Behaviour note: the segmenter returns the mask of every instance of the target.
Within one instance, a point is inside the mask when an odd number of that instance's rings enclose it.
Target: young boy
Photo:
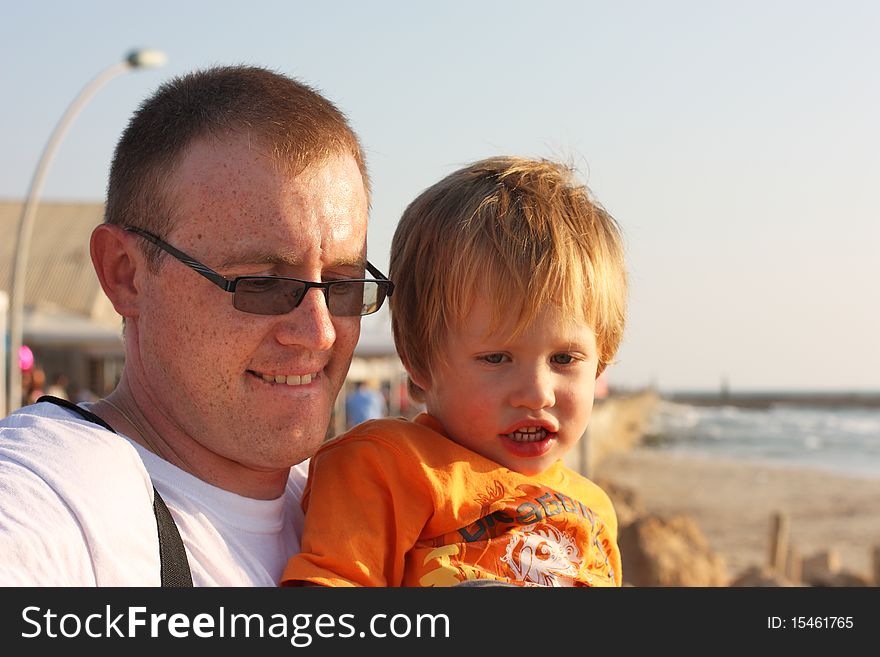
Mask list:
[[[621,238],[617,225],[564,166],[549,161],[500,157],[483,160],[456,172],[423,192],[405,211],[393,239],[390,265],[392,325],[397,351],[409,375],[411,392],[427,409],[411,421],[400,418],[368,421],[326,444],[311,461],[309,483],[302,500],[306,514],[301,553],[291,558],[282,578],[283,585],[372,586],[447,586],[480,579],[530,586],[621,586],[616,514],[607,495],[599,487],[563,465],[562,459],[586,431],[593,403],[595,379],[615,356],[625,320],[626,276]]]

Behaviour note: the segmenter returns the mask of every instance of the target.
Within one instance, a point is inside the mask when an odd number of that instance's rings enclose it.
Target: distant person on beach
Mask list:
[[[552,161],[497,157],[475,163],[452,174],[420,194],[404,212],[393,239],[390,267],[396,290],[390,300],[396,349],[409,375],[412,393],[427,409],[411,421],[400,418],[368,421],[324,445],[312,460],[303,505],[306,515],[301,552],[291,558],[282,579],[283,585],[368,586],[447,586],[487,582],[529,586],[621,586],[622,578],[615,511],[605,491],[564,465],[562,459],[584,434],[590,418],[596,378],[614,358],[624,327],[627,283],[621,238],[617,224],[592,198],[570,169]]]
[[[45,394],[53,396],[62,399],[69,399],[69,395],[68,390],[69,380],[66,374],[60,373],[53,377],[52,383],[47,388]]]
[[[313,88],[258,66],[219,66],[175,77],[139,106],[117,144],[109,178],[105,221],[91,233],[91,257],[102,288],[123,320],[125,363],[118,385],[107,397],[80,405],[57,398],[21,408],[0,422],[0,586],[276,586],[291,554],[298,551],[302,514],[299,503],[307,472],[304,464],[324,441],[334,403],[348,373],[363,316],[378,310],[393,287],[365,258],[370,187],[359,141],[341,112]]]
[[[386,406],[384,397],[379,389],[378,382],[374,380],[362,381],[356,381],[354,390],[347,395],[345,406],[347,427],[350,428],[367,420],[381,418],[386,415]]]
[[[35,366],[31,371],[26,383],[25,404],[34,404],[38,398],[45,394],[45,389],[47,381],[45,370],[40,366]]]

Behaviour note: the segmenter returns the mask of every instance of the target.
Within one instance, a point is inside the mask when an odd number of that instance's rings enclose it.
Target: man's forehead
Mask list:
[[[248,231],[277,231],[293,225],[298,233],[311,232],[323,240],[342,240],[366,231],[368,208],[362,178],[355,162],[333,157],[315,169],[310,168],[295,175],[283,172],[266,156],[251,151],[241,144],[227,144],[217,149],[198,141],[170,175],[165,189],[167,204],[173,215],[172,225],[183,232],[211,231],[221,233],[237,230]]]
[[[302,250],[267,247],[256,244],[251,245],[238,243],[230,246],[228,251],[224,252],[217,264],[217,268],[227,268],[243,264],[283,265],[293,267],[309,264],[312,254]],[[323,252],[319,254],[320,263],[325,267],[350,267],[362,269],[367,261],[361,248],[348,253],[341,252],[335,253]]]
[[[219,181],[224,184],[237,179],[246,179],[256,172],[260,175],[271,172],[279,185],[309,185],[323,176],[327,176],[344,185],[349,185],[367,198],[366,182],[354,156],[343,150],[324,154],[302,161],[295,158],[286,158],[275,152],[271,144],[265,144],[261,139],[245,134],[228,134],[224,135],[196,137],[182,153],[170,177],[170,182],[185,185],[195,183],[204,184]]]

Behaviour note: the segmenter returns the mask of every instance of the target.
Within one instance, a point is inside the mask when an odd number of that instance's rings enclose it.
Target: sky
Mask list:
[[[367,246],[371,262],[386,271],[391,238],[399,215],[417,194],[452,171],[475,160],[499,154],[557,158],[574,164],[595,197],[622,225],[630,280],[629,316],[622,346],[608,374],[610,385],[633,389],[652,385],[662,390],[789,390],[880,391],[880,183],[880,3],[792,1],[475,1],[422,2],[159,0],[139,4],[97,0],[0,0],[0,89],[0,199],[23,199],[50,134],[68,105],[91,79],[135,48],[160,48],[169,59],[163,68],[133,71],[109,81],[86,105],[62,140],[47,177],[42,199],[102,201],[114,145],[135,107],[167,78],[215,64],[255,64],[288,74],[318,89],[347,115],[364,145],[374,190]],[[364,324],[368,331],[383,330],[385,311]]]

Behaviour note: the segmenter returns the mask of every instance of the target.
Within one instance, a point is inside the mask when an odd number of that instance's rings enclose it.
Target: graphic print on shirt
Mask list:
[[[609,556],[613,548],[613,540],[605,523],[586,504],[546,486],[522,483],[513,491],[496,482],[492,487],[473,497],[481,516],[469,525],[431,541],[430,549],[421,551],[425,572],[418,582],[423,586],[443,586],[470,579],[501,579],[527,586],[570,586],[615,585],[614,572]]]
[[[500,561],[508,564],[517,581],[551,587],[572,586],[581,566],[580,551],[572,537],[553,526],[546,526],[540,529],[535,526],[528,526],[510,532],[511,536],[507,545],[505,555],[500,557]]]

